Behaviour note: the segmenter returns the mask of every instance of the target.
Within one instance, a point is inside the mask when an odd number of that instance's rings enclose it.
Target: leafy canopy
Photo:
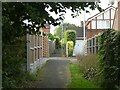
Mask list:
[[[101,10],[101,9],[98,4],[99,3],[91,2],[3,2],[2,5],[2,18],[3,38],[9,37],[8,38],[3,40],[3,42],[11,41],[12,40],[16,37],[18,37],[24,35],[26,33],[26,29],[29,28],[30,32],[35,31],[39,31],[39,28],[44,26],[45,23],[51,24],[55,26],[59,24],[64,17],[65,12],[66,14],[66,9],[68,9],[70,8],[73,13],[72,15],[73,17],[77,16],[80,12],[81,10],[85,10],[85,7],[88,7],[93,10],[96,8],[99,10]],[[50,13],[51,12],[56,12],[54,13],[59,14],[59,17],[56,19],[52,16],[44,9],[49,8]],[[22,21],[28,20],[28,22],[30,22],[32,23],[27,25]]]
[[[61,24],[55,28],[54,33],[56,35],[61,39],[62,39],[62,24]],[[63,26],[63,34],[65,32],[67,28],[77,28],[79,27],[73,24],[68,23],[64,23]]]

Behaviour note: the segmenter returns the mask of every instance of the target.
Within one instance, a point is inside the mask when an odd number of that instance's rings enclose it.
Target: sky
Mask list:
[[[71,15],[71,10],[69,9],[66,10],[65,18],[63,22],[65,23],[66,22],[71,24],[75,24],[76,26],[80,26],[80,22],[84,20],[84,18],[86,20],[90,17],[98,13],[100,12],[97,10],[98,9],[91,11],[93,10],[88,10],[91,12],[89,13],[84,14],[82,10],[82,13],[80,15],[75,18],[72,18]],[[100,6],[104,9],[107,8],[110,0],[100,0],[101,2]],[[51,25],[50,27],[50,31],[53,35],[55,27]],[[51,13],[49,12],[52,16],[56,18],[58,16],[54,14],[56,13]],[[116,1],[118,0],[114,0],[115,2],[114,6],[116,7],[117,6],[117,2]],[[84,17],[85,14],[85,18]]]

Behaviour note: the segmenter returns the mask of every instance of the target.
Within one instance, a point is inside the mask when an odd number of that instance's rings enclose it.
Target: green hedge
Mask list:
[[[57,36],[54,37],[55,43],[55,48],[57,49],[61,47],[60,42],[60,38]]]
[[[25,83],[26,81],[25,77],[26,73],[26,65],[25,67],[26,63],[26,57],[25,59],[26,55],[25,46],[26,46],[25,41],[17,40],[12,44],[3,44],[2,51],[2,87],[5,88],[14,88],[19,87]]]
[[[76,31],[74,30],[67,30],[66,32],[65,30],[64,37],[66,44],[67,42],[68,41],[73,41],[73,42],[75,46],[76,36]]]
[[[68,56],[72,56],[73,54],[73,47],[74,49],[73,45],[73,41],[69,41],[67,42],[68,48]]]
[[[100,44],[99,53],[98,51],[99,58],[101,69],[103,72],[102,74],[104,78],[103,82],[102,82],[101,86],[107,88],[120,88],[120,33],[119,31],[111,30],[112,29],[108,30],[101,35],[100,37],[100,41],[99,46]]]

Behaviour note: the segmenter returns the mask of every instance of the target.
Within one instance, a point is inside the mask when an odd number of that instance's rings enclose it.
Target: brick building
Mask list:
[[[116,8],[112,6],[110,6],[103,11],[89,18],[88,19],[86,23],[87,30],[86,31],[86,35],[87,39],[92,37],[97,34],[101,32],[103,32],[108,29],[111,29],[113,25],[114,17]]]
[[[116,8],[115,15],[112,28],[116,30],[120,30],[120,0],[118,0],[118,7]]]

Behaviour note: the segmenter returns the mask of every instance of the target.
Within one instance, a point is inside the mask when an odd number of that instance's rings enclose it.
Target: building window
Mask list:
[[[97,29],[106,29],[110,28],[110,20],[98,20],[97,23]]]
[[[96,21],[92,21],[92,29],[96,29]]]

